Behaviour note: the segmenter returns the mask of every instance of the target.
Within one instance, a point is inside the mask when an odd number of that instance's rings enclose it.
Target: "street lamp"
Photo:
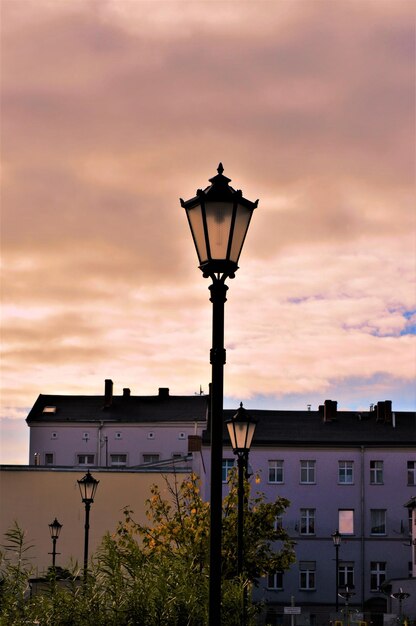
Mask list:
[[[209,626],[218,626],[221,622],[221,542],[222,506],[223,391],[224,369],[226,352],[224,346],[224,307],[228,288],[225,284],[226,278],[234,278],[240,256],[253,211],[257,207],[258,201],[252,202],[244,198],[241,191],[234,190],[229,184],[230,180],[223,175],[224,168],[220,162],[217,170],[218,174],[209,180],[211,184],[203,190],[198,189],[195,197],[185,201],[180,198],[181,206],[185,209],[199,261],[199,266],[205,278],[211,278],[210,297],[212,304],[212,347],[210,352],[211,374],[211,416],[210,430],[211,452],[210,517],[210,561],[209,584]]]
[[[55,516],[54,520],[49,526],[50,534],[52,541],[53,546],[51,554],[52,556],[52,568],[55,569],[56,554],[61,554],[56,552],[56,542],[59,537],[62,526],[59,522]]]
[[[349,601],[352,596],[355,595],[355,591],[350,590],[348,586],[346,586],[344,591],[340,592],[339,595],[341,598],[345,599],[345,611],[344,622],[346,626],[348,626],[349,620]]]
[[[88,559],[89,524],[89,516],[91,504],[94,502],[94,498],[99,481],[94,478],[88,470],[86,475],[81,479],[77,481],[79,486],[82,501],[85,505],[84,548],[84,586],[87,581]]]
[[[244,487],[244,478],[248,478],[248,457],[257,422],[247,412],[240,402],[240,407],[231,420],[226,422],[234,454],[237,454],[238,472],[238,504],[237,527],[237,575],[240,576],[243,572],[244,544],[244,504],[245,500]],[[243,607],[241,625],[245,626],[246,620],[246,586],[244,586],[243,597]]]
[[[238,472],[238,533],[237,570],[237,575],[241,574],[243,570],[243,542],[244,498],[244,477],[248,478],[247,472],[248,464],[248,457],[257,421],[252,418],[243,407],[241,402],[240,407],[231,420],[226,422],[234,454],[237,454]]]
[[[339,606],[338,596],[339,586],[339,549],[341,542],[341,535],[338,529],[332,534],[333,545],[334,544],[336,552],[336,575],[335,579],[336,583],[336,611],[338,614]]]
[[[399,619],[401,622],[402,616],[402,604],[403,600],[407,599],[410,595],[408,592],[403,592],[403,588],[399,588],[399,591],[391,594],[391,598],[392,598],[399,601]]]

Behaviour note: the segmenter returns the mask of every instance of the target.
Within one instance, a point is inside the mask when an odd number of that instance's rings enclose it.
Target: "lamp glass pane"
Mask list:
[[[187,213],[191,230],[196,248],[199,260],[201,264],[208,260],[208,255],[206,245],[204,229],[203,224],[201,204],[197,206],[187,210]]]
[[[239,258],[248,228],[252,212],[251,210],[240,204],[237,207],[236,217],[235,222],[230,256],[230,260],[236,263],[238,262]]]
[[[226,260],[230,232],[233,204],[225,202],[206,202],[206,216],[210,249],[212,259],[217,260]]]
[[[256,422],[249,422],[247,432],[247,436],[246,445],[247,449],[250,449],[256,426]]]
[[[236,449],[242,450],[246,448],[247,426],[248,426],[247,422],[234,422],[235,433],[236,441]]]
[[[97,487],[99,482],[88,472],[82,479],[78,481],[78,483],[80,490],[81,496],[83,500],[93,501]]]

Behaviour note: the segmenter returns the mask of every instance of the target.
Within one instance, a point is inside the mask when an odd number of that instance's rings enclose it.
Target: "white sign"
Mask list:
[[[291,606],[286,606],[288,607],[284,607],[284,614],[300,614],[301,612],[301,607]]]

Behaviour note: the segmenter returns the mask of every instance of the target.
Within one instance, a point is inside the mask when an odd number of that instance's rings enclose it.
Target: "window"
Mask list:
[[[278,572],[269,573],[267,579],[267,587],[270,589],[279,590],[283,590],[283,572],[281,571],[276,571]]]
[[[354,510],[339,509],[338,514],[338,519],[339,517],[338,525],[339,533],[349,535],[354,534]]]
[[[282,515],[277,515],[274,521],[274,530],[277,531],[283,529],[283,519]]]
[[[338,571],[338,583],[339,587],[344,587],[348,586],[350,588],[354,587],[354,563],[340,563]]]
[[[122,439],[122,433],[120,432],[116,432],[115,435],[115,439],[118,440]]]
[[[55,414],[56,412],[56,406],[45,406],[43,409],[42,413],[45,414]]]
[[[303,508],[299,510],[301,515],[300,520],[300,534],[310,535],[315,533],[315,509]]]
[[[371,521],[371,535],[386,535],[386,510],[382,509],[371,509],[370,513]]]
[[[374,461],[370,461],[370,484],[376,485],[379,484],[383,484],[383,461],[372,460]]]
[[[407,464],[407,484],[412,486],[416,486],[416,461],[408,461]]]
[[[157,463],[159,460],[159,454],[155,454],[151,453],[152,454],[143,454],[143,463]]]
[[[300,484],[313,484],[316,482],[315,475],[315,460],[300,460]]]
[[[353,461],[338,461],[338,484],[353,484]]]
[[[299,565],[300,583],[300,590],[314,590],[316,586],[315,573],[316,575],[316,565],[315,561],[300,561]]]
[[[271,460],[268,465],[269,473],[269,477],[268,479],[269,483],[283,483],[283,460]]]
[[[53,453],[45,453],[45,465],[53,465],[54,463],[54,457]]]
[[[386,579],[386,562],[370,562],[370,591],[380,591],[380,587]]]
[[[110,457],[110,462],[112,467],[125,467],[127,464],[127,455],[125,454],[111,454]]]
[[[78,465],[87,465],[89,466],[94,465],[94,455],[92,454],[78,454],[77,458],[78,460]]]
[[[222,460],[222,482],[225,483],[227,482],[229,473],[234,466],[234,459],[228,459],[228,458]]]
[[[58,437],[58,433],[56,432],[52,432],[51,435],[51,439],[57,439]]]

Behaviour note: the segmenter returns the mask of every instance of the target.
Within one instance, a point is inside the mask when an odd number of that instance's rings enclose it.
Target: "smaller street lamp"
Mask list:
[[[332,534],[333,543],[336,551],[336,575],[335,579],[336,585],[336,613],[339,609],[339,600],[338,602],[339,590],[339,548],[341,544],[341,535],[338,529]]]
[[[234,454],[238,457],[237,461],[238,465],[238,503],[237,526],[237,575],[243,574],[244,532],[244,477],[248,479],[248,457],[257,422],[247,412],[240,402],[240,407],[232,419],[226,422]],[[246,587],[244,587],[243,605],[242,626],[245,624],[246,604]]]
[[[401,622],[402,614],[402,604],[403,600],[407,599],[410,595],[408,592],[403,592],[403,588],[399,588],[399,591],[391,594],[391,598],[392,598],[399,601],[399,619]]]
[[[355,595],[355,591],[350,590],[348,586],[346,586],[344,590],[345,591],[339,592],[339,596],[345,600],[345,615],[344,620],[346,625],[348,625],[349,621],[349,601],[352,596]]]
[[[77,481],[80,491],[82,501],[85,505],[84,548],[84,586],[87,580],[88,558],[89,527],[89,514],[91,505],[94,501],[95,494],[98,486],[99,481],[94,478],[88,470],[86,475],[81,479]]]
[[[59,522],[55,516],[54,520],[49,526],[50,534],[52,541],[53,546],[51,554],[52,556],[52,568],[55,569],[56,554],[61,554],[56,552],[56,542],[59,537],[62,526]]]

